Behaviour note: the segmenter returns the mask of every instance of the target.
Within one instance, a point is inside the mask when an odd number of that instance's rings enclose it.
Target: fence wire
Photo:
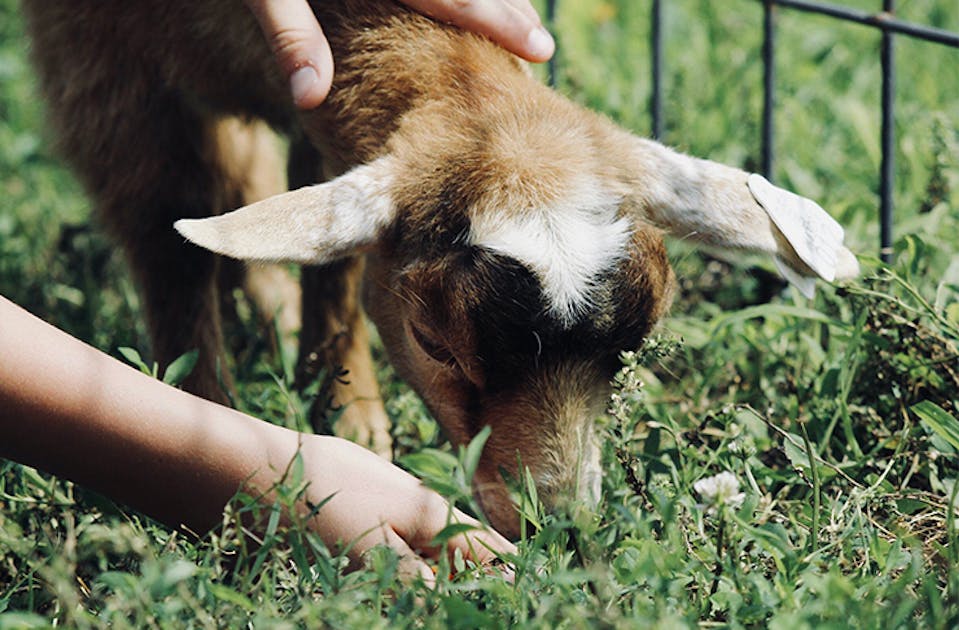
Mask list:
[[[895,182],[895,91],[896,87],[895,38],[902,36],[959,49],[959,33],[898,19],[895,14],[895,0],[882,0],[881,10],[872,13],[844,6],[810,0],[756,0],[763,4],[763,116],[761,130],[761,163],[764,176],[773,181],[775,165],[775,93],[776,16],[780,8],[822,15],[839,21],[855,23],[881,31],[880,57],[882,74],[880,143],[882,156],[878,181],[880,237],[879,252],[882,261],[891,262],[893,250],[893,193]],[[663,8],[661,0],[650,0],[650,23],[651,95],[649,107],[653,138],[661,138],[663,133],[662,99],[663,95]],[[550,25],[554,23],[559,0],[546,0],[546,17]],[[549,63],[548,76],[551,84],[555,86],[557,69],[555,58]]]

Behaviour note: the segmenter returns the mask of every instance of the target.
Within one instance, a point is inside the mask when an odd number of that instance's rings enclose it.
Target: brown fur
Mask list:
[[[523,388],[543,389],[526,376],[530,356],[509,347],[523,326],[499,329],[495,315],[484,316],[497,294],[488,274],[501,276],[535,299],[523,312],[529,326],[539,321],[536,283],[526,271],[496,257],[443,251],[470,224],[466,212],[511,212],[557,199],[570,175],[599,168],[609,124],[585,113],[534,82],[516,59],[482,39],[435,23],[384,1],[346,0],[314,5],[334,50],[337,71],[329,100],[317,111],[301,116],[302,129],[334,173],[390,152],[401,168],[393,195],[403,217],[373,259],[367,291],[378,295],[371,305],[390,352],[457,442],[467,441],[486,423],[512,425],[533,452],[557,448],[562,439],[542,439],[544,412]],[[270,54],[249,14],[227,0],[55,1],[25,1],[36,64],[62,150],[95,200],[99,217],[122,244],[143,291],[158,361],[166,363],[192,347],[200,348],[200,360],[186,387],[209,398],[226,400],[215,376],[223,354],[214,256],[182,241],[170,228],[175,219],[215,215],[278,190],[276,150],[257,125],[239,122],[234,116],[260,118],[281,131],[295,133],[294,115]],[[348,406],[345,428],[387,451],[386,418],[379,403],[355,292],[359,266],[346,262],[304,271],[302,375],[328,363],[345,363],[351,370],[346,383],[334,384],[336,397]],[[593,335],[607,334],[619,319],[629,322],[615,342],[634,346],[666,308],[671,278],[657,233],[642,227],[633,239],[641,265],[624,262],[625,285],[610,284]],[[438,371],[416,356],[404,331],[411,316],[455,352],[461,372]],[[318,162],[293,141],[302,158],[290,166],[296,184],[321,176]],[[492,470],[515,461],[499,430],[490,446]],[[276,295],[255,278],[247,284],[264,311],[277,311]],[[572,390],[602,390],[604,377],[591,370],[588,378],[559,379]],[[435,261],[419,269],[413,259],[423,252],[436,252]],[[282,278],[279,271],[259,271],[256,276]],[[564,335],[558,329],[551,342],[562,346]],[[644,287],[634,297],[629,282]],[[296,324],[287,311],[286,328]]]
[[[296,187],[360,164],[379,163],[377,191],[368,208],[390,206],[389,224],[357,242],[313,249],[312,239],[337,220],[362,222],[362,190],[327,188],[297,192],[239,212],[247,236],[227,239],[248,244],[235,250],[203,245],[238,257],[260,259],[255,230],[286,235],[306,249],[280,258],[324,263],[303,271],[301,374],[313,377],[325,363],[345,363],[351,374],[333,392],[347,406],[343,429],[387,452],[386,417],[375,388],[357,292],[364,264],[353,256],[366,253],[364,302],[398,371],[419,392],[454,443],[464,444],[486,425],[494,428],[476,478],[477,492],[496,527],[515,534],[516,522],[499,470],[518,474],[517,459],[530,468],[550,503],[597,485],[597,452],[591,419],[601,410],[620,349],[636,347],[668,309],[674,285],[658,226],[711,243],[794,255],[746,189],[744,172],[684,157],[628,134],[538,84],[516,59],[483,38],[432,22],[389,1],[346,0],[312,3],[332,46],[337,69],[328,101],[314,112],[297,115],[288,101],[287,89],[249,12],[228,0],[25,0],[41,82],[63,151],[95,200],[102,220],[123,245],[144,292],[157,357],[164,363],[191,347],[200,347],[200,362],[188,388],[222,401],[214,370],[223,355],[216,292],[217,257],[186,242],[171,229],[175,219],[211,216],[260,199],[277,187],[275,149],[262,139],[262,124],[235,121],[261,120],[291,137],[290,183]],[[469,243],[471,225],[484,216],[514,220],[570,202],[583,186],[617,200],[617,217],[629,223],[624,255],[590,279],[588,307],[571,322],[551,314],[543,279],[509,254]],[[284,225],[284,204],[307,203],[321,214],[334,202],[348,205],[304,228],[297,219]],[[260,283],[260,302],[267,311],[277,305]],[[218,238],[218,227],[197,238]]]

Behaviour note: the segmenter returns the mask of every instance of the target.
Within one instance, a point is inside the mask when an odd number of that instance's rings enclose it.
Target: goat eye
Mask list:
[[[451,367],[456,365],[456,358],[446,345],[426,333],[421,329],[415,325],[411,324],[410,327],[412,335],[422,350],[430,357],[438,362]]]

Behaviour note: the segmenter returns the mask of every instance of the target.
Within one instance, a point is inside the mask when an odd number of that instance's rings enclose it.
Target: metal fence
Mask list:
[[[776,27],[776,15],[780,8],[824,15],[840,21],[856,23],[882,31],[880,53],[882,74],[880,143],[882,155],[878,179],[880,238],[879,253],[883,261],[890,262],[892,254],[893,208],[893,193],[895,177],[895,131],[894,127],[896,66],[894,42],[898,35],[959,48],[959,33],[903,21],[895,17],[895,0],[882,0],[881,11],[871,13],[843,6],[808,0],[755,0],[763,5],[763,115],[761,136],[761,161],[763,174],[772,181],[775,162],[774,140]],[[663,91],[663,25],[661,0],[650,0],[650,34],[651,84],[650,112],[652,136],[659,139],[663,132],[662,97]],[[560,0],[546,0],[546,17],[549,23],[553,23]],[[549,82],[553,84],[556,78],[556,61],[551,60],[548,69]]]

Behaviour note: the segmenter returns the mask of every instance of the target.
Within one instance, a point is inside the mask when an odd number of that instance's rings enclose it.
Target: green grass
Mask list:
[[[226,511],[221,529],[192,541],[72,484],[11,463],[0,463],[0,628],[142,626],[527,627],[955,627],[959,622],[959,557],[954,518],[959,472],[959,80],[959,50],[899,39],[895,264],[877,262],[878,36],[869,29],[782,10],[778,70],[778,181],[817,199],[847,226],[847,239],[863,256],[864,278],[841,288],[822,286],[811,302],[786,289],[766,301],[770,264],[760,259],[734,264],[670,245],[683,291],[655,343],[626,359],[604,430],[605,496],[598,510],[545,515],[527,492],[528,538],[520,545],[515,586],[468,571],[431,589],[397,584],[395,559],[387,551],[372,557],[370,569],[347,575],[311,533],[295,527],[274,529],[256,551],[238,530],[239,516],[257,507],[242,496]],[[81,189],[50,155],[13,0],[0,0],[0,293],[109,353],[130,345],[149,355],[137,297],[121,261],[91,221]],[[666,2],[666,141],[694,153],[752,169],[757,163],[761,98],[760,3],[750,0]],[[649,131],[646,3],[568,0],[560,3],[560,89],[641,134]],[[464,473],[416,398],[381,367],[401,456],[434,483],[463,491]],[[282,361],[252,342],[237,363],[240,407],[270,421],[300,427],[302,404]],[[693,484],[722,471],[734,473],[746,497],[740,506],[710,505]],[[901,3],[904,18],[959,31],[959,11],[947,0]]]

